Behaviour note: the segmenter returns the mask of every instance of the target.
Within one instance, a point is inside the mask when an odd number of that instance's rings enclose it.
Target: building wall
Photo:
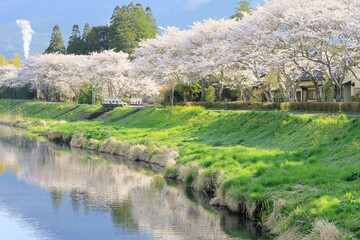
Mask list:
[[[356,77],[350,76],[351,77],[347,78],[345,82],[347,81],[351,81],[351,85],[349,84],[351,89],[350,90],[350,95],[351,95],[348,101],[350,101],[351,97],[351,96],[355,96],[359,91],[360,93],[360,81],[356,79],[354,78]],[[357,72],[358,76],[360,76],[360,72]]]
[[[342,96],[344,102],[348,102],[350,101],[352,96],[354,96],[358,93],[360,92],[360,81],[351,76],[351,77],[345,80],[345,84],[343,84],[342,94],[343,98]],[[297,88],[298,96],[302,97],[298,97],[298,101],[309,101],[316,101],[314,89],[313,83],[310,81],[302,81],[299,85],[298,90]],[[359,75],[360,77],[360,72]]]
[[[351,98],[352,94],[352,87],[350,82],[343,85],[343,101],[345,102],[349,102]]]
[[[353,80],[352,82],[356,83],[355,84],[355,85],[356,86],[352,87],[351,91],[352,89],[351,93],[353,97],[354,96],[359,92],[360,92],[360,81],[358,80]]]

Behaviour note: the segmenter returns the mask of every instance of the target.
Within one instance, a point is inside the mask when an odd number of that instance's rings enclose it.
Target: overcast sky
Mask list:
[[[23,55],[21,30],[16,24],[16,19],[23,19],[30,20],[32,28],[35,32],[31,46],[30,55],[42,53],[49,43],[52,29],[57,23],[60,27],[65,41],[67,43],[73,24],[79,24],[81,31],[85,23],[89,23],[91,26],[106,25],[109,21],[115,6],[128,4],[132,1],[117,0],[0,0],[0,52],[8,57],[17,52]],[[186,28],[194,22],[209,18],[219,19],[220,18],[226,18],[233,14],[239,0],[138,0],[133,3],[141,2],[144,7],[150,6],[159,26],[174,26]],[[252,7],[255,7],[263,2],[263,0],[251,0]]]

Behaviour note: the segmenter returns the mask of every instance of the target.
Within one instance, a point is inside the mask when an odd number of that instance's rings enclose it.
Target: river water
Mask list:
[[[109,155],[101,155],[91,152],[73,149],[52,143],[21,130],[0,125],[0,239],[9,240],[17,239],[21,240],[32,239],[44,240],[53,239],[75,240],[84,239],[99,239],[103,240],[112,239],[168,239],[172,240],[183,239],[187,240],[198,239],[214,240],[227,239],[264,239],[255,224],[223,209],[210,206],[206,196],[186,189],[180,185],[166,181],[154,171],[155,166],[132,162]]]

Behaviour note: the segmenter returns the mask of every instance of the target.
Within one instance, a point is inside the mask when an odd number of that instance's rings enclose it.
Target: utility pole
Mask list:
[[[96,92],[94,89],[92,92],[92,105],[96,105]]]

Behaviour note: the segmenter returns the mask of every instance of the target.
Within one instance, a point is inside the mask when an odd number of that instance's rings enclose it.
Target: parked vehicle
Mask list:
[[[130,100],[132,105],[141,105],[142,103],[142,99],[140,98],[131,98]]]
[[[104,98],[102,106],[104,107],[105,111],[109,111],[115,109],[117,107],[123,107],[127,105],[127,103],[122,101],[120,98]]]

